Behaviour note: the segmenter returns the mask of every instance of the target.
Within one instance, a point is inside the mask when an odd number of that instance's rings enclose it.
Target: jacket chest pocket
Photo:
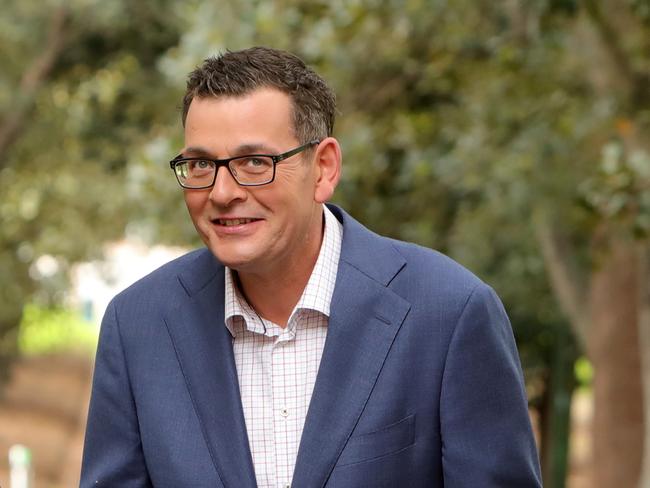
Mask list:
[[[415,441],[415,414],[411,414],[403,419],[378,430],[363,434],[353,435],[349,440],[340,457],[336,465],[337,467],[371,460],[395,453],[412,445]]]

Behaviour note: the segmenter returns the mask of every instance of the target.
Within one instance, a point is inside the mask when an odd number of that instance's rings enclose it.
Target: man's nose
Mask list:
[[[245,200],[247,195],[245,188],[238,184],[229,171],[227,167],[223,166],[217,169],[217,173],[214,185],[210,192],[209,198],[215,205],[222,206],[228,206],[234,202],[240,200]]]

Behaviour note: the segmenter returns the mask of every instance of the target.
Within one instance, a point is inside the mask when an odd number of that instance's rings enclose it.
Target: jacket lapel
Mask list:
[[[322,487],[326,482],[365,406],[396,335],[411,305],[386,287],[405,264],[404,259],[387,240],[379,239],[336,207],[329,207],[344,222],[344,234],[338,274],[332,302],[326,342],[300,445],[292,485],[302,487]]]
[[[224,324],[224,267],[218,264],[208,250],[200,251],[194,265],[179,277],[187,293],[165,319],[180,365],[212,459],[222,482],[227,487],[255,487],[256,483],[242,408],[231,337]]]

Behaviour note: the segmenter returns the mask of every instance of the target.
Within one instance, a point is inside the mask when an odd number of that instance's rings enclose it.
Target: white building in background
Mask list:
[[[72,288],[70,296],[70,305],[79,309],[85,319],[95,324],[99,325],[109,302],[115,295],[142,277],[164,264],[187,252],[186,248],[161,246],[148,246],[140,242],[128,239],[106,245],[104,256],[104,260],[82,263],[75,266],[72,273]]]

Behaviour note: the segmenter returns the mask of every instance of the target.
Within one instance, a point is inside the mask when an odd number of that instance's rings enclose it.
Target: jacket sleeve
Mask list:
[[[492,289],[481,283],[473,290],[462,311],[450,342],[444,369],[440,405],[444,484],[447,488],[536,488],[542,486],[538,458],[528,412],[522,372],[511,326],[501,303]]]
[[[147,471],[141,443],[136,409],[131,388],[119,327],[115,305],[113,301],[108,307],[103,319],[96,358],[82,464],[80,488],[108,487],[139,488],[152,486]]]

